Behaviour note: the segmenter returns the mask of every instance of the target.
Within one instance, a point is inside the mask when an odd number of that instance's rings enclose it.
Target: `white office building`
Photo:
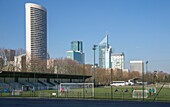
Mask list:
[[[14,61],[15,71],[25,71],[26,69],[26,55],[24,54],[17,56],[14,57]]]
[[[137,71],[141,73],[144,71],[144,62],[140,60],[136,60],[134,61],[130,61],[130,71],[132,72],[133,71]]]
[[[48,65],[47,64],[47,13],[46,8],[40,5],[32,3],[26,3],[25,7],[26,9],[26,61],[30,63],[32,65],[37,65],[38,63],[43,61],[44,66]]]
[[[125,68],[125,57],[124,53],[116,54],[118,53],[112,53],[111,58],[112,68],[115,69],[120,69],[124,70]]]

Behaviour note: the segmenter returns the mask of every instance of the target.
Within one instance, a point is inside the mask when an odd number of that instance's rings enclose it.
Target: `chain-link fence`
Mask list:
[[[116,87],[112,86],[100,87],[96,87],[94,88],[94,92],[88,90],[93,90],[90,88],[88,89],[84,87],[76,87],[75,89],[71,89],[73,87],[69,87],[70,89],[71,90],[61,90],[61,88],[59,88],[48,90],[26,90],[28,91],[20,90],[7,90],[6,88],[10,89],[10,87],[2,87],[2,83],[1,86],[0,97],[28,97],[47,98],[72,98],[91,99],[100,99],[119,100],[133,100],[142,101],[143,95],[142,92],[142,86],[120,86]],[[154,85],[149,86],[145,85],[145,91],[144,91],[147,96],[143,96],[146,98],[143,99],[146,101],[153,101],[155,98],[155,101],[165,101],[170,102],[170,87],[163,87],[161,90],[161,83],[157,83],[157,84],[153,86]],[[156,87],[155,92],[151,92],[148,90],[154,87],[155,89]],[[136,93],[135,94],[133,93],[136,89]],[[132,97],[135,95],[137,97]],[[139,90],[141,91],[138,91]]]

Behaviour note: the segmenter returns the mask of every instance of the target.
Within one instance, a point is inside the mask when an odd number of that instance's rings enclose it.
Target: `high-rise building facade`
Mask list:
[[[115,69],[120,69],[124,70],[125,68],[125,57],[124,53],[116,54],[117,53],[112,53],[111,58],[112,68]]]
[[[15,56],[14,59],[15,71],[25,71],[26,69],[26,55],[25,54],[21,54],[23,55]]]
[[[14,61],[14,58],[16,51],[11,49],[2,49],[4,50],[0,50],[4,53],[5,58],[6,56],[7,61]]]
[[[4,51],[7,58],[7,61],[14,61],[14,58],[16,51],[11,49],[5,49]]]
[[[37,65],[39,61],[40,62],[43,62],[43,65],[46,66],[47,64],[47,31],[47,13],[46,8],[40,5],[32,3],[26,3],[25,7],[26,9],[26,61],[30,63],[32,65]]]
[[[84,64],[84,53],[77,51],[69,50],[71,51],[67,51],[66,54],[66,58],[68,58],[76,61],[80,64]]]
[[[144,71],[144,62],[142,61],[130,61],[130,71],[137,71],[141,73]]]
[[[82,41],[72,41],[71,44],[71,50],[76,51],[84,52],[83,51],[83,45]]]
[[[68,58],[76,61],[80,64],[84,64],[85,62],[85,56],[83,52],[83,42],[81,41],[72,41],[71,44],[71,50],[66,52],[66,58]]]
[[[13,64],[15,53],[16,55],[16,51],[11,49],[1,49],[0,51],[0,55],[3,60],[3,65],[6,65]]]
[[[102,68],[111,68],[111,60],[112,48],[113,47],[109,46],[108,41],[108,35],[106,35],[106,36],[99,44],[99,67]]]

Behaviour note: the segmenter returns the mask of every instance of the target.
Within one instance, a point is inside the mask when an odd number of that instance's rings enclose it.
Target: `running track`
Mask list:
[[[160,102],[151,102],[127,101],[119,101],[101,100],[92,100],[74,99],[56,99],[34,98],[0,98],[0,107],[170,107],[170,103]]]

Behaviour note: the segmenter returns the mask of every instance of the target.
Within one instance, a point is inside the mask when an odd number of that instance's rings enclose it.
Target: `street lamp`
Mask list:
[[[121,74],[123,72],[124,66],[124,52],[122,52],[121,55]]]
[[[144,70],[142,70],[142,85],[143,97],[143,102],[144,100]]]
[[[146,61],[146,73],[148,73],[148,61]]]
[[[85,98],[85,63],[83,63],[83,98]]]
[[[95,81],[95,65],[96,67],[95,60],[95,51],[97,47],[97,45],[93,45],[92,51],[93,49],[94,53],[94,63],[93,67],[94,71],[93,74],[94,72],[94,79],[93,77],[94,86],[94,88],[96,84]],[[94,95],[95,97],[95,94]]]
[[[58,96],[58,65],[56,66],[55,64],[55,70],[54,71],[57,75],[57,98]]]
[[[142,81],[143,85],[142,83],[143,87],[142,89],[143,91],[143,102],[144,100],[144,69],[142,72]],[[147,72],[147,67],[148,61],[146,61],[146,74]]]
[[[113,70],[111,67],[111,71],[110,80],[110,84],[112,84],[112,76],[113,72],[112,74]],[[113,92],[112,85],[110,85],[111,87],[111,100],[113,97]]]

